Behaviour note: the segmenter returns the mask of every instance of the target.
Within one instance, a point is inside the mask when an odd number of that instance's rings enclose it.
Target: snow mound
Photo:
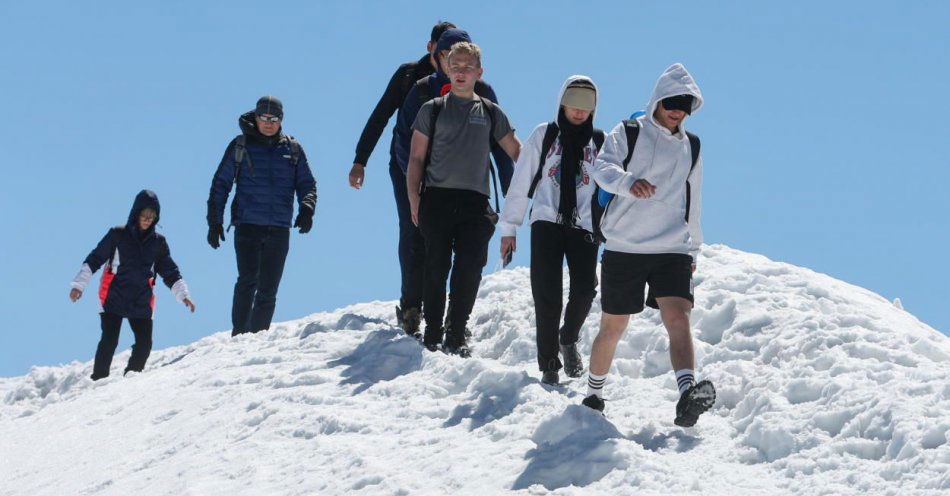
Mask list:
[[[587,386],[582,378],[554,387],[541,385],[536,366],[532,303],[527,269],[519,268],[486,276],[470,324],[474,333],[475,355],[467,360],[426,351],[394,327],[393,302],[370,302],[275,325],[268,332],[234,339],[223,331],[186,346],[154,351],[145,373],[119,376],[129,351],[115,357],[113,377],[92,383],[90,362],[35,368],[26,376],[0,379],[0,495],[121,494],[446,494],[553,493],[560,494],[945,494],[950,485],[950,340],[904,311],[899,303],[812,271],[717,245],[704,247],[697,277],[697,300],[693,318],[699,376],[713,380],[719,391],[717,403],[695,428],[681,429],[672,424],[676,395],[665,332],[654,310],[633,318],[608,378],[606,418],[579,405]],[[581,334],[580,348],[586,363],[601,311],[597,300]]]

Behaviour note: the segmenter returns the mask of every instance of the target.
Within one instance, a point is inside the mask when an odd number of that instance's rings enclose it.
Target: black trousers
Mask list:
[[[411,213],[407,192],[407,183],[406,176],[396,164],[390,164],[390,171],[399,222],[399,233],[398,252],[401,274],[401,289],[400,304],[401,308],[420,308],[422,304],[424,280],[425,243],[419,228],[412,222]]]
[[[475,191],[437,188],[428,188],[423,196],[420,208],[420,227],[425,243],[424,303],[423,309],[426,326],[424,340],[426,344],[441,342],[443,333],[442,325],[446,302],[445,288],[451,270],[448,321],[457,339],[461,337],[475,302],[483,268],[487,262],[487,251],[497,217],[488,205],[488,197]]]
[[[592,242],[590,234],[583,230],[569,227],[546,221],[536,221],[531,226],[531,263],[530,272],[536,319],[536,336],[540,371],[559,370],[562,366],[559,356],[559,344],[570,344],[577,342],[580,329],[589,312],[596,293],[597,278],[596,273],[598,245]],[[565,256],[568,264],[570,281],[568,301],[564,314],[564,325],[559,330],[562,308],[562,269]]]
[[[104,312],[100,313],[102,334],[98,344],[93,367],[93,380],[109,376],[113,356],[118,344],[121,325],[123,317],[113,314]],[[153,321],[149,319],[143,319],[129,318],[128,320],[135,337],[135,342],[132,347],[132,352],[127,365],[125,371],[143,371],[152,347],[152,337]]]
[[[269,329],[275,309],[278,289],[289,247],[289,228],[274,226],[264,226],[243,224],[236,228],[234,244],[238,271],[238,278],[234,288],[232,311],[232,336],[248,332],[256,332]]]

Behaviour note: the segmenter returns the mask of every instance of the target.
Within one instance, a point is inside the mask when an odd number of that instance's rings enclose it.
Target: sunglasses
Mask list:
[[[272,116],[268,117],[259,115],[257,118],[264,122],[273,122],[275,123],[280,121],[281,119],[280,117]]]

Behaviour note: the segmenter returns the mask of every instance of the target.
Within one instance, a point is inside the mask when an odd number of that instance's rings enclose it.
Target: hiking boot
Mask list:
[[[576,378],[581,376],[584,369],[582,359],[577,349],[576,343],[572,343],[567,345],[560,345],[560,352],[563,359],[564,369],[567,376],[572,378]]]
[[[600,398],[595,395],[589,395],[582,401],[582,405],[586,406],[603,414],[605,404],[604,400]]]
[[[451,334],[447,334],[445,342],[443,346],[443,351],[448,354],[452,354],[457,355],[463,358],[469,358],[471,355],[471,351],[466,341],[464,334],[455,333]]]
[[[437,328],[427,325],[425,333],[422,339],[423,346],[430,351],[438,351],[439,347],[443,345],[444,330],[441,328]]]
[[[419,338],[420,336],[421,312],[419,308],[415,307],[410,307],[403,310],[396,306],[397,314],[397,319],[399,322],[400,326],[408,336]]]
[[[706,379],[692,386],[685,392],[681,396],[676,407],[676,417],[674,421],[675,425],[683,427],[693,427],[697,421],[699,416],[711,408],[715,402],[716,398],[716,392],[712,383]]]
[[[557,370],[543,371],[541,382],[548,385],[559,385],[559,375]]]

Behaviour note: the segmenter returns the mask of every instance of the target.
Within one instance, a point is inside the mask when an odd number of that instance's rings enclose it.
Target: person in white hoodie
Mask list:
[[[689,317],[693,302],[692,276],[702,241],[700,221],[702,161],[699,157],[699,139],[686,133],[683,125],[686,117],[703,107],[703,97],[696,83],[682,64],[672,64],[658,79],[644,115],[616,126],[607,136],[602,153],[597,157],[592,175],[601,188],[615,195],[605,209],[599,225],[606,242],[601,268],[602,316],[600,330],[593,343],[589,373],[588,394],[582,404],[600,411],[604,409],[602,391],[616,347],[627,326],[630,316],[643,310],[645,285],[649,285],[646,304],[658,310],[670,337],[670,356],[681,397],[676,408],[675,425],[690,426],[715,402],[715,389],[710,381],[695,382],[694,359]]]
[[[569,377],[580,377],[584,367],[576,345],[581,327],[589,312],[595,294],[598,245],[592,235],[591,200],[596,187],[590,176],[595,157],[604,139],[604,132],[593,128],[593,122],[597,99],[597,87],[588,76],[574,75],[565,81],[559,94],[555,122],[538,124],[522,149],[508,192],[499,223],[501,234],[501,257],[506,260],[516,249],[516,231],[523,221],[530,200],[534,198],[530,215],[531,233],[531,281],[535,310],[538,362],[544,384],[558,384],[561,366]],[[562,308],[562,269],[565,257],[569,268],[570,286],[567,306],[564,310],[564,325],[560,327]],[[564,360],[563,365],[558,356],[559,349]]]

